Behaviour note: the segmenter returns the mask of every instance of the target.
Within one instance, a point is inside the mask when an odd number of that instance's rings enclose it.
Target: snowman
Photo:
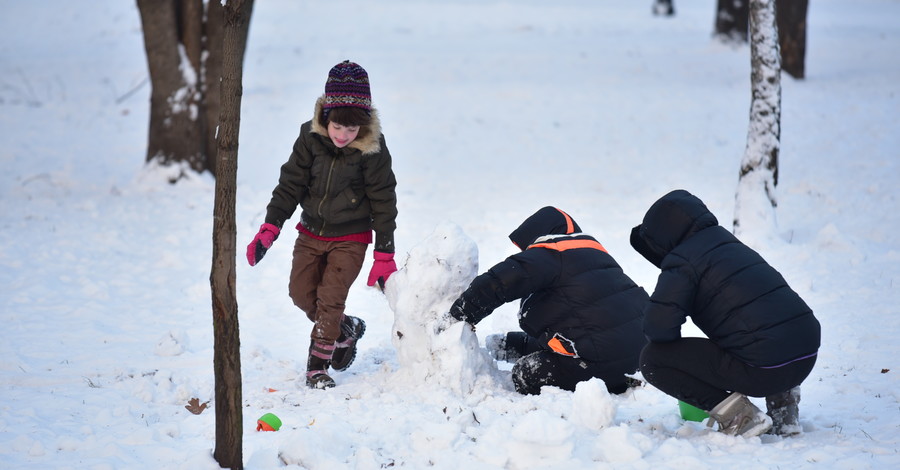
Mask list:
[[[478,247],[456,224],[445,222],[436,227],[432,234],[411,250],[403,266],[390,277],[383,290],[394,315],[392,342],[397,352],[401,372],[411,375],[415,380],[440,386],[460,395],[471,393],[480,379],[496,376],[497,368],[491,357],[479,346],[478,339],[472,327],[466,323],[454,321],[448,314],[450,307],[478,273]]]

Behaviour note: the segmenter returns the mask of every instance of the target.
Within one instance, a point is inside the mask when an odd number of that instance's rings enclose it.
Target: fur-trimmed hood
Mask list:
[[[382,132],[377,110],[373,106],[370,111],[371,119],[370,124],[361,127],[360,135],[346,147],[348,148],[357,149],[364,155],[377,153],[381,151],[381,146],[380,142]],[[320,124],[319,118],[322,114],[325,95],[323,95],[316,100],[314,115],[312,121],[311,132],[325,137],[330,140],[327,129]]]

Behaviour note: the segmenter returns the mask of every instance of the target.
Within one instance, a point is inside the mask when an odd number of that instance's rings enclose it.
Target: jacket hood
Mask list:
[[[378,153],[381,150],[380,139],[382,133],[378,113],[373,106],[370,111],[371,119],[370,124],[363,126],[366,130],[361,129],[359,137],[346,146],[349,148],[360,150],[363,155]],[[327,130],[319,121],[319,117],[323,114],[324,108],[325,94],[317,99],[315,106],[315,110],[312,122],[311,132],[322,136],[330,141]]]
[[[549,206],[542,208],[528,218],[516,229],[509,236],[510,240],[521,250],[525,250],[530,245],[534,243],[538,238],[549,235],[566,235],[582,232],[577,223],[566,213],[559,209]]]
[[[649,209],[644,217],[643,222],[632,230],[630,240],[632,247],[654,265],[660,267],[664,257],[670,253],[673,249],[697,232],[706,228],[718,225],[718,221],[699,198],[684,190],[674,190],[656,201]]]

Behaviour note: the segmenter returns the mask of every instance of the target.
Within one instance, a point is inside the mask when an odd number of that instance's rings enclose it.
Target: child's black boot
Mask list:
[[[528,340],[528,336],[525,332],[513,331],[512,332],[488,335],[485,339],[485,346],[488,352],[495,360],[513,363],[526,354],[526,347]]]
[[[356,345],[358,340],[364,335],[366,328],[365,322],[359,318],[347,315],[344,315],[341,324],[341,334],[336,343],[331,363],[331,367],[338,371],[346,370],[353,362],[356,356],[357,349]]]
[[[307,386],[314,389],[322,389],[335,387],[335,381],[327,374],[335,348],[335,345],[328,345],[312,341],[310,345],[307,365],[306,380]]]
[[[799,413],[800,387],[798,386],[784,392],[766,397],[767,413],[772,419],[773,426],[769,433],[784,436],[790,436],[798,434],[802,431],[799,421]]]

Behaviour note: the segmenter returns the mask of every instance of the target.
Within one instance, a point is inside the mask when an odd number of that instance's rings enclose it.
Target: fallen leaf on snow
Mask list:
[[[198,415],[204,411],[208,406],[208,401],[201,404],[198,398],[191,398],[185,408],[193,414]]]

